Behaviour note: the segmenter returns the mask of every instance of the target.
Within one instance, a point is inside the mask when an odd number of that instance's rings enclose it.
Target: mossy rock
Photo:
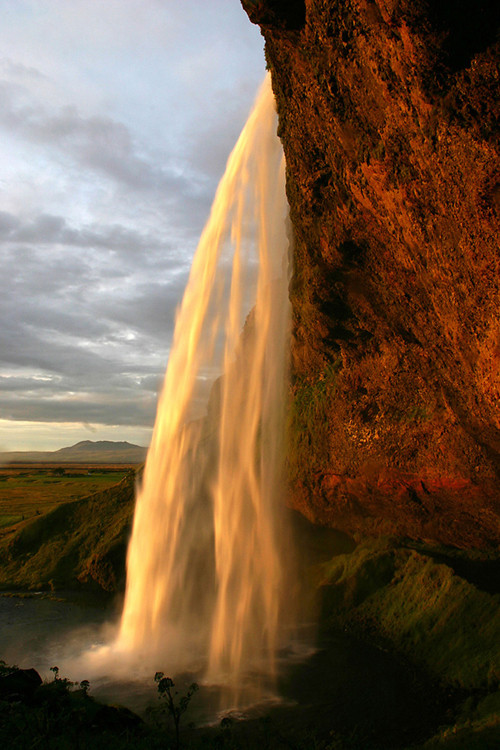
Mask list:
[[[323,624],[332,623],[356,627],[376,634],[394,649],[420,665],[442,682],[460,689],[490,691],[498,687],[500,676],[500,596],[481,590],[455,573],[451,567],[436,561],[432,556],[409,548],[396,546],[389,540],[371,540],[360,545],[350,555],[339,555],[323,567]]]

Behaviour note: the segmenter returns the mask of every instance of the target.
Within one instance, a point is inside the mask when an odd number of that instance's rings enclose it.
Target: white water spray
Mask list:
[[[114,651],[149,662],[154,669],[189,669],[204,664],[207,680],[241,688],[250,669],[272,676],[280,622],[280,607],[283,597],[282,457],[289,323],[284,155],[276,133],[275,105],[268,75],[246,125],[228,161],[196,253],[178,317],[151,445],[137,502],[127,564],[127,584],[123,613]],[[192,420],[201,385],[216,374],[221,374],[211,391],[206,419]]]

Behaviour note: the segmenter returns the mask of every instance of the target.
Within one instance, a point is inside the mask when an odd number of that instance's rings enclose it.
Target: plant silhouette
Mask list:
[[[180,723],[182,715],[186,712],[192,697],[198,689],[197,682],[190,685],[186,694],[177,699],[178,691],[171,691],[176,686],[170,677],[165,677],[163,672],[156,672],[155,677],[158,687],[159,697],[165,701],[166,709],[168,713],[173,719],[175,730],[175,750],[179,750],[180,744]]]

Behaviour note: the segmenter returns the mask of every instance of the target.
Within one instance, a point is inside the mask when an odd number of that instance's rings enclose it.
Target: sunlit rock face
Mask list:
[[[295,237],[295,267],[291,290],[293,313],[293,372],[288,451],[291,504],[313,520],[350,530],[408,535],[466,547],[495,545],[500,542],[499,450],[500,446],[500,306],[498,93],[499,87],[498,3],[479,0],[450,3],[445,0],[308,0],[304,3],[284,3],[243,0],[251,19],[261,24],[280,117],[279,131],[287,159],[287,188]]]

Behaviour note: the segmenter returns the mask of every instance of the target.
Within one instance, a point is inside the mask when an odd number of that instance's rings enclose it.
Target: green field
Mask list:
[[[43,515],[61,504],[72,502],[114,486],[124,478],[131,469],[127,466],[115,466],[90,468],[89,466],[64,467],[54,465],[42,467],[0,467],[0,529],[4,530],[24,520]]]

